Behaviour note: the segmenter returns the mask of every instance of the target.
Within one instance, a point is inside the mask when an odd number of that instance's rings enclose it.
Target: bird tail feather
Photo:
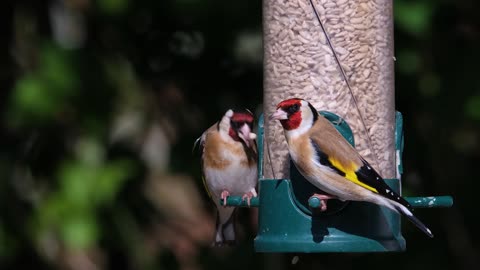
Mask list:
[[[413,214],[409,209],[402,205],[396,203],[395,205],[395,209],[396,209],[401,213],[410,221],[416,226],[423,232],[431,238],[435,237],[434,236],[429,228],[422,222],[416,217]]]
[[[214,245],[218,246],[234,244],[236,240],[235,233],[234,213],[235,208],[229,207],[223,208],[222,206],[218,206],[217,218],[216,227],[215,241]]]

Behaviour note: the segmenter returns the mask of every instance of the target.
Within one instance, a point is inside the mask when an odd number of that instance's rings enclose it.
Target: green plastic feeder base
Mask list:
[[[252,199],[250,207],[259,207],[259,223],[258,234],[254,241],[255,251],[260,252],[301,252],[305,253],[322,252],[397,252],[406,250],[406,243],[401,233],[400,215],[392,210],[374,204],[363,202],[343,202],[336,200],[328,200],[328,210],[322,213],[319,209],[320,201],[310,197],[315,193],[322,193],[305,179],[292,163],[290,167],[290,179],[263,179],[263,115],[259,120],[258,138],[259,160],[258,164],[259,182],[259,197]],[[449,196],[437,196],[435,197],[407,197],[405,198],[414,208],[450,207],[454,200]],[[345,120],[330,112],[319,112],[329,120],[350,143],[354,145],[353,133]],[[401,161],[403,149],[403,120],[401,114],[397,112],[395,136],[397,154],[399,158],[398,172],[401,176],[404,170]],[[247,207],[246,202],[238,197],[227,197],[227,206]],[[399,193],[400,183],[399,179],[384,179],[391,188]]]
[[[399,232],[400,222],[399,215],[389,210],[372,204],[359,202],[349,202],[340,212],[327,215],[319,213],[310,215],[303,210],[301,204],[293,194],[291,181],[286,179],[278,180],[267,180],[260,180],[260,187],[261,193],[259,205],[259,230],[254,242],[256,252],[302,252],[306,253],[315,252],[372,252],[401,251],[405,250],[405,240]],[[389,184],[399,181],[391,180]]]

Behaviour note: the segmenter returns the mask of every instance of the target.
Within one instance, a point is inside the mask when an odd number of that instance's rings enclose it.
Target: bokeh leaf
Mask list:
[[[80,163],[71,162],[64,165],[61,170],[60,177],[62,189],[60,191],[64,198],[70,202],[72,206],[84,208],[88,208],[94,203],[93,198],[92,192],[94,188],[93,184],[96,179],[98,173],[96,168]]]
[[[412,1],[398,0],[393,2],[395,3],[394,10],[395,22],[397,26],[410,33],[418,37],[420,37],[429,29],[432,15],[434,11],[434,6],[428,2],[424,1]]]
[[[478,94],[474,96],[469,98],[466,103],[465,106],[465,112],[467,116],[476,120],[480,120],[480,94]]]
[[[61,235],[63,239],[68,246],[72,248],[87,248],[91,246],[95,243],[98,238],[99,232],[98,225],[96,224],[94,216],[89,212],[85,212],[83,213],[77,213],[64,220],[61,227]]]
[[[128,0],[97,0],[97,4],[100,10],[106,14],[111,15],[118,15],[125,11],[127,9],[129,2]]]
[[[38,117],[47,117],[54,113],[56,106],[55,100],[49,97],[48,87],[42,79],[34,75],[27,75],[18,81],[15,89],[13,93],[13,98],[12,105],[18,117],[34,115]]]
[[[126,160],[119,160],[117,161],[112,161],[105,165],[99,173],[98,178],[95,184],[94,192],[96,199],[99,203],[108,203],[112,201],[120,189],[122,185],[128,178],[133,172],[133,164]]]
[[[15,86],[9,106],[9,121],[15,125],[29,122],[29,121],[42,123],[53,119],[55,115],[64,110],[68,103],[68,98],[72,97],[75,92],[78,81],[70,53],[56,46],[47,43],[40,49],[40,60],[37,68],[30,73],[28,73],[18,80]]]
[[[52,88],[53,93],[54,93],[60,97],[66,96],[72,92],[76,84],[77,84],[76,73],[74,69],[73,60],[70,52],[57,46],[46,44],[43,48],[41,55],[41,69],[38,71],[40,75]]]

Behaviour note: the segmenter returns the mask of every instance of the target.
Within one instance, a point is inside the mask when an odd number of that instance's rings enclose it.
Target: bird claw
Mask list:
[[[221,194],[221,199],[223,202],[223,206],[226,207],[227,203],[227,197],[231,195],[230,194],[227,190],[223,190]]]
[[[320,200],[320,211],[323,212],[327,210],[327,200],[332,199],[337,199],[337,197],[332,195],[324,194],[317,194],[317,193],[313,195],[310,197],[314,197]]]
[[[321,202],[320,211],[323,212],[327,210],[327,205],[326,200],[322,200],[321,199],[320,204]]]
[[[247,202],[247,206],[250,207],[251,205],[251,199],[252,197],[256,197],[256,193],[255,195],[254,193],[250,191],[246,193],[242,196],[242,201],[245,201],[246,198]]]

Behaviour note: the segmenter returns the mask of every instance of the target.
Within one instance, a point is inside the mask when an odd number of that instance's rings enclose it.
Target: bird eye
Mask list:
[[[231,124],[232,128],[237,129],[238,129],[246,122],[231,121]]]
[[[299,105],[297,104],[295,104],[293,105],[288,108],[288,112],[291,114],[297,112],[299,109]]]

